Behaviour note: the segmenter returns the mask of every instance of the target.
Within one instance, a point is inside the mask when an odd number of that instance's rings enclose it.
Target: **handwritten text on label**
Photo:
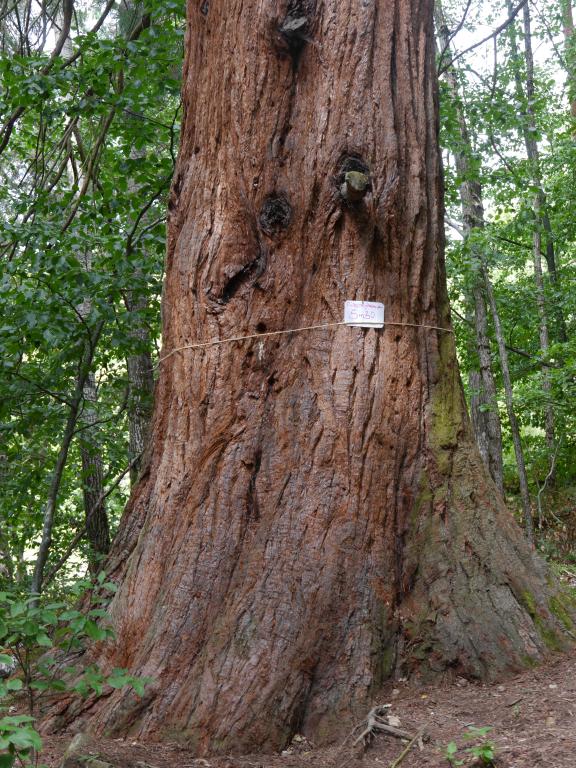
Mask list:
[[[344,322],[348,325],[356,327],[363,327],[384,328],[384,304],[378,302],[350,301],[345,302]]]

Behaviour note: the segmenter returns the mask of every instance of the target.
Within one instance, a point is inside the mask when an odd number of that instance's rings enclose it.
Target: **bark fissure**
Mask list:
[[[237,271],[234,275],[230,277],[225,285],[219,298],[222,303],[226,304],[231,301],[242,287],[249,282],[253,283],[261,276],[265,269],[266,259],[264,250],[252,261]]]

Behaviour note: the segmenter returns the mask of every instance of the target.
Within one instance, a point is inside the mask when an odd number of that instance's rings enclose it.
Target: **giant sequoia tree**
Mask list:
[[[89,706],[92,728],[151,737],[177,734],[203,752],[284,745],[295,729],[329,729],[332,718],[365,700],[392,674],[456,672],[483,678],[541,657],[548,646],[559,647],[568,617],[546,585],[544,569],[533,556],[486,473],[471,437],[455,356],[449,318],[442,250],[442,183],[438,150],[432,0],[287,0],[190,0],[184,87],[183,135],[170,206],[167,269],[164,297],[164,343],[149,456],[114,545],[109,569],[120,585],[112,607],[118,641],[94,651],[100,662],[155,678],[143,700],[119,691]],[[389,324],[384,330],[337,327],[174,351],[198,342],[339,321],[345,299],[384,300]]]

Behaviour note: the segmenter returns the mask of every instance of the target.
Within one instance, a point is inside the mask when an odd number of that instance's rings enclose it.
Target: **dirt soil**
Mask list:
[[[375,704],[390,704],[386,711],[394,724],[414,735],[423,727],[428,735],[420,746],[416,744],[401,761],[402,768],[446,768],[450,765],[444,756],[447,744],[453,740],[459,747],[458,756],[465,766],[479,765],[464,750],[489,738],[495,743],[495,765],[500,768],[576,768],[576,651],[553,659],[545,665],[494,684],[471,683],[461,678],[440,686],[419,686],[409,681],[397,682],[385,689]],[[343,725],[342,741],[332,746],[317,748],[303,736],[296,736],[292,746],[281,754],[255,754],[239,757],[195,758],[194,754],[173,744],[148,744],[127,740],[98,740],[88,751],[119,768],[311,768],[391,768],[408,743],[387,735],[377,735],[366,748],[352,743],[366,724],[360,715],[353,736],[349,724]],[[57,768],[71,735],[44,738],[45,749],[41,762],[52,768]],[[470,726],[491,728],[490,733],[477,741],[463,739]]]

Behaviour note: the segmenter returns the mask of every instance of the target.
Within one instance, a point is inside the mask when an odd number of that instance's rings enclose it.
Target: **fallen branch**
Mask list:
[[[381,718],[388,706],[378,705],[369,712],[367,719],[367,726],[360,734],[353,743],[353,747],[363,740],[365,748],[369,744],[376,732],[382,732],[395,737],[411,741],[414,737],[409,733],[387,723]]]
[[[426,726],[423,726],[411,740],[400,754],[387,768],[397,768],[404,759],[408,754],[416,742],[420,740],[424,734]]]

